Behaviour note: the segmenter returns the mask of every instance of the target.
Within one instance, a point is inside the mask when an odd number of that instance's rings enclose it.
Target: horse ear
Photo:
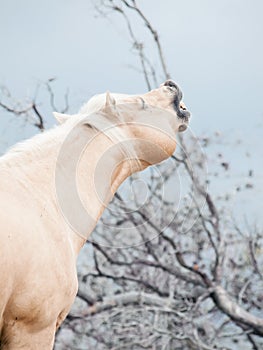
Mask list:
[[[70,115],[60,113],[56,112],[53,112],[53,114],[55,118],[58,122],[60,124],[62,124],[66,122],[70,117]]]
[[[106,94],[106,99],[105,108],[115,109],[116,105],[116,100],[111,96],[109,91],[107,91]]]

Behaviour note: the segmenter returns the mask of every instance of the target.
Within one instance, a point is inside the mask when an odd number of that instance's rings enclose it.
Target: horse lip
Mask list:
[[[188,121],[189,118],[190,120],[191,114],[189,111],[185,110],[183,111],[182,112],[182,113],[185,119],[186,117]]]
[[[178,118],[182,120],[183,120],[188,123],[190,118],[191,114],[188,110],[180,110],[180,113],[178,114]]]
[[[184,123],[180,125],[178,129],[179,132],[184,132],[188,127],[188,123]]]

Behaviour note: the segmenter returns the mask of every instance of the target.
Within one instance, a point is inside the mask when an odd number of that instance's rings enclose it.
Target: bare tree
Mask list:
[[[64,97],[64,104],[63,108],[59,109],[56,105],[55,100],[55,94],[52,85],[57,78],[49,78],[47,81],[37,84],[33,97],[30,98],[26,101],[21,101],[14,99],[12,95],[6,86],[2,86],[0,89],[0,108],[5,112],[25,121],[27,123],[32,125],[42,132],[45,130],[45,116],[41,109],[41,102],[39,102],[39,90],[44,89],[47,94],[47,102],[49,102],[50,108],[54,111],[59,111],[63,113],[67,112],[69,107],[69,90],[66,90]]]
[[[101,349],[138,349],[142,348],[155,349],[232,349],[237,348],[260,349],[262,333],[262,320],[259,316],[262,307],[260,257],[255,251],[262,248],[262,234],[257,230],[252,236],[245,233],[227,219],[227,209],[220,209],[207,191],[205,185],[206,179],[200,184],[200,171],[196,179],[189,169],[188,163],[195,169],[204,165],[202,158],[193,152],[195,148],[192,143],[191,152],[187,155],[183,152],[170,162],[159,167],[162,178],[153,173],[143,182],[148,191],[148,199],[140,198],[143,188],[136,187],[133,194],[137,207],[129,205],[119,194],[104,215],[93,236],[92,241],[88,242],[89,262],[86,267],[80,270],[80,285],[77,302],[62,329],[57,339],[64,339],[65,333],[72,329],[73,343],[69,342],[69,348],[95,347]],[[163,196],[163,180],[171,186],[179,186],[173,175],[179,172],[181,178],[189,178],[186,186],[190,190],[181,198],[182,202],[178,210],[178,205]],[[64,343],[62,349],[66,348]]]
[[[119,192],[104,215],[93,235],[92,240],[87,243],[90,263],[80,271],[80,285],[77,302],[61,330],[57,340],[57,349],[74,349],[94,347],[102,349],[260,349],[263,344],[263,320],[260,316],[262,308],[262,259],[259,253],[262,249],[262,231],[245,232],[244,228],[235,224],[235,219],[228,215],[227,201],[220,202],[207,189],[208,182],[216,180],[206,174],[206,161],[200,146],[201,140],[188,135],[187,139],[179,138],[180,150],[172,160],[159,166],[161,177],[151,172],[143,179],[148,195],[147,200],[141,198],[143,190],[139,185],[133,189],[133,201],[136,205],[128,203],[126,190],[122,196]],[[96,8],[102,16],[109,16],[113,12],[119,13],[125,21],[133,48],[136,50],[146,84],[149,89],[157,84],[157,73],[145,51],[144,45],[136,36],[130,13],[135,13],[144,24],[156,45],[163,77],[170,78],[163,49],[157,31],[141,10],[135,0],[103,0]],[[184,189],[179,208],[176,194],[171,200],[163,195],[163,182],[170,188],[179,186],[175,174],[184,180]],[[112,242],[118,242],[115,248]]]
[[[170,160],[150,170],[140,177],[131,178],[118,193],[104,214],[91,238],[85,246],[82,259],[79,264],[79,289],[76,302],[57,335],[56,349],[162,349],[261,349],[263,345],[262,291],[263,285],[262,254],[263,230],[257,227],[245,227],[230,215],[226,197],[220,199],[211,193],[209,184],[217,180],[206,171],[206,158],[201,146],[209,147],[207,140],[188,135],[178,140],[180,147]],[[149,90],[157,85],[157,77],[170,78],[163,48],[157,31],[140,8],[135,0],[103,0],[95,4],[101,16],[109,16],[113,13],[119,14],[125,21],[132,46],[137,53],[142,75]],[[0,107],[7,112],[26,119],[42,131],[46,125],[36,98],[26,104],[13,102],[11,95],[3,90]],[[146,27],[155,45],[160,63],[158,72],[153,65],[142,42],[138,38],[131,17],[136,15]],[[53,109],[57,110],[51,80],[45,83]],[[67,93],[65,99],[65,108],[69,107]],[[221,162],[223,172],[229,165]]]

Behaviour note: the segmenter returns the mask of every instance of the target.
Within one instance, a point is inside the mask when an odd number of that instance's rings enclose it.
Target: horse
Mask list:
[[[76,260],[79,252],[93,230],[103,211],[113,197],[117,189],[128,176],[166,159],[174,153],[176,146],[176,134],[187,129],[190,113],[182,102],[182,93],[178,85],[169,79],[158,88],[141,95],[105,94],[95,96],[75,114],[69,115],[54,113],[59,125],[45,132],[15,146],[0,158],[0,222],[1,226],[0,235],[1,246],[0,267],[1,274],[0,287],[0,348],[4,350],[37,349],[48,350],[53,348],[56,331],[67,315],[77,293],[78,285],[76,269]]]

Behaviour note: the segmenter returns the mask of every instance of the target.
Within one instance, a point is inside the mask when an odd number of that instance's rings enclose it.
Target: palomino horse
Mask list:
[[[68,313],[76,295],[78,286],[76,270],[76,260],[79,252],[105,208],[122,182],[131,174],[163,160],[172,155],[176,147],[175,134],[186,129],[190,115],[182,102],[182,94],[175,82],[167,81],[158,88],[143,95],[134,96],[105,94],[93,97],[75,116],[55,115],[61,125],[16,146],[0,159],[0,177],[1,205],[0,216],[1,230],[0,234],[1,254],[0,269],[1,273],[0,288],[0,319],[1,349],[19,350],[52,349],[56,330]]]

